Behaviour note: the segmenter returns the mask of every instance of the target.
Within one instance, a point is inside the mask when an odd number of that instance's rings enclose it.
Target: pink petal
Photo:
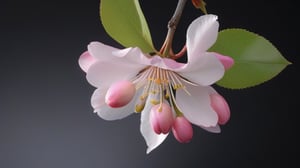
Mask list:
[[[210,104],[210,99],[209,95],[214,92],[213,88],[209,86],[205,87],[188,85],[189,84],[185,85],[186,89],[191,95],[189,95],[182,89],[178,89],[176,93],[176,101],[181,111],[188,120],[192,123],[199,126],[208,127],[213,127],[217,125],[218,119],[217,113],[214,111]]]

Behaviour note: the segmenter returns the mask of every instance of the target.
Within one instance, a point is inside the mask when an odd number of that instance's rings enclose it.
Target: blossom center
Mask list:
[[[140,100],[138,104],[136,106],[136,112],[141,112],[143,109],[148,98],[149,97],[151,97],[150,102],[153,105],[161,104],[165,101],[168,101],[172,108],[176,113],[180,113],[175,100],[175,94],[176,90],[181,89],[183,89],[189,94],[185,88],[183,81],[187,81],[185,79],[177,73],[173,71],[154,66],[149,66],[143,70],[138,74],[133,82],[134,83],[136,84],[137,89],[143,88],[143,92],[140,96]]]

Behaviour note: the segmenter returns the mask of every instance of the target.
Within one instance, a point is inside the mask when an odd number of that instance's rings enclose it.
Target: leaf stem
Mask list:
[[[172,48],[172,43],[176,29],[182,14],[184,8],[187,1],[188,0],[178,0],[178,3],[174,13],[171,19],[169,20],[168,25],[168,30],[166,38],[164,43],[160,51],[163,57],[172,57],[174,54]]]

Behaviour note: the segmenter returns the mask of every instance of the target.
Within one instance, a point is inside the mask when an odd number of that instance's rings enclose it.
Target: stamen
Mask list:
[[[149,94],[152,94],[154,98],[152,98],[148,101],[153,105],[162,104],[163,102],[167,100],[170,104],[173,110],[176,114],[176,115],[180,115],[181,111],[176,103],[175,96],[175,92],[179,89],[183,89],[189,96],[190,94],[186,89],[183,83],[187,83],[195,85],[197,84],[195,84],[182,77],[178,74],[172,71],[153,66],[149,66],[141,71],[134,79],[133,82],[136,86],[137,89],[144,87],[141,89],[143,89],[139,102],[136,106],[136,110],[137,112],[141,112],[144,108],[148,98],[149,98]]]
[[[135,108],[135,112],[139,113],[142,112],[145,106],[145,104],[136,104]]]
[[[160,103],[162,104],[164,97],[162,85],[160,85]]]
[[[150,101],[152,105],[156,105],[160,103],[160,102],[154,99],[150,100]]]
[[[143,111],[144,108],[146,103],[146,98],[148,98],[144,96],[146,95],[141,95],[139,100],[140,100],[138,104],[136,104],[135,108],[135,112],[139,113]]]
[[[170,100],[171,107],[172,107],[177,116],[179,116],[183,115],[183,114],[180,109],[176,103],[175,97],[173,93],[172,93],[169,100]],[[171,86],[170,84],[170,89],[172,89]]]

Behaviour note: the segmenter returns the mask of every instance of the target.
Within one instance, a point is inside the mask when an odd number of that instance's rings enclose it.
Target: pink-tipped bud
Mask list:
[[[176,117],[173,125],[172,130],[174,136],[177,140],[178,142],[182,143],[186,143],[190,142],[193,136],[193,129],[191,123],[183,116],[180,116]]]
[[[155,105],[151,108],[150,117],[150,122],[155,133],[159,134],[163,133],[164,134],[168,133],[171,129],[174,120],[173,115],[171,108],[168,104],[164,103]]]
[[[82,53],[78,61],[80,68],[85,72],[87,72],[90,66],[95,62],[96,62],[96,59],[90,55],[88,51],[87,51],[83,53]]]
[[[216,56],[220,61],[223,65],[226,71],[227,70],[229,69],[233,66],[234,62],[234,61],[231,57],[222,55],[218,53],[215,53]]]
[[[105,99],[106,104],[113,108],[123,107],[124,106],[128,104],[133,98],[135,94],[136,90],[134,84],[128,81],[122,81],[115,83],[112,85],[111,85],[106,94]]]
[[[223,125],[227,123],[230,118],[230,110],[229,106],[224,98],[220,95],[216,93],[210,95],[211,105],[213,109],[214,109],[218,116],[218,124]]]

